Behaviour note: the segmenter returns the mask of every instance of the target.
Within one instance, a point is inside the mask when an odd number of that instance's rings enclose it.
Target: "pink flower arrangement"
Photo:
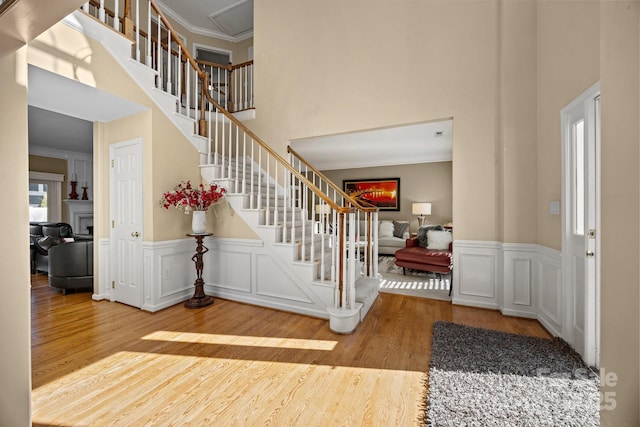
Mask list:
[[[169,191],[164,193],[160,202],[162,206],[166,209],[173,206],[181,210],[183,213],[188,214],[192,211],[206,211],[212,205],[216,203],[223,197],[226,192],[226,188],[219,187],[215,184],[211,184],[207,186],[201,184],[193,186],[190,181],[182,181],[177,185],[173,191]]]

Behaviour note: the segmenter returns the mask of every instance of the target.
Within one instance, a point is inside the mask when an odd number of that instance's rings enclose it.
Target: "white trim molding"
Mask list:
[[[453,281],[454,291],[452,301],[455,304],[495,309],[500,308],[499,290],[501,286],[500,262],[501,258],[501,243],[490,241],[454,241],[453,260]]]
[[[538,245],[524,244],[502,243],[503,269],[503,299],[501,308],[501,312],[506,315],[533,318],[537,318],[538,297],[537,288],[538,290],[537,281],[538,272],[536,268],[538,249]]]

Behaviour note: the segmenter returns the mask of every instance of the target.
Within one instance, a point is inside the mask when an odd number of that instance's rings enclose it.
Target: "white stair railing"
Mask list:
[[[132,53],[133,59],[152,68],[158,73],[156,87],[179,98],[177,112],[199,120],[205,120],[204,116],[207,108],[206,101],[201,95],[201,87],[202,73],[209,72],[212,96],[229,111],[235,112],[254,108],[253,97],[253,60],[238,64],[219,65],[195,60],[187,52],[184,45],[185,41],[173,30],[157,5],[153,0],[124,0],[124,11],[119,10],[123,0],[92,0],[82,5],[81,9],[119,32],[123,33],[134,42]]]

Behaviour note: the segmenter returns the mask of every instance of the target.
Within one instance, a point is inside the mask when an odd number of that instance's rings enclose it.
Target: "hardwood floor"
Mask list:
[[[381,293],[364,322],[350,336],[330,333],[327,321],[219,299],[211,306],[201,309],[187,309],[180,304],[156,313],[148,313],[122,304],[91,300],[91,293],[62,294],[46,286],[46,275],[33,276],[32,301],[32,372],[33,384],[32,411],[34,426],[171,425],[222,425],[226,426],[285,425],[312,426],[344,425],[363,426],[418,426],[424,404],[425,381],[429,363],[432,323],[440,320],[528,335],[550,337],[537,321],[504,317],[495,311],[455,306],[449,302]]]

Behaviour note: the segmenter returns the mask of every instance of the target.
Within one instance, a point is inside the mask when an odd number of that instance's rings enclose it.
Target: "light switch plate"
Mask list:
[[[558,201],[551,201],[549,205],[549,214],[552,215],[559,215],[560,213],[560,202]]]

